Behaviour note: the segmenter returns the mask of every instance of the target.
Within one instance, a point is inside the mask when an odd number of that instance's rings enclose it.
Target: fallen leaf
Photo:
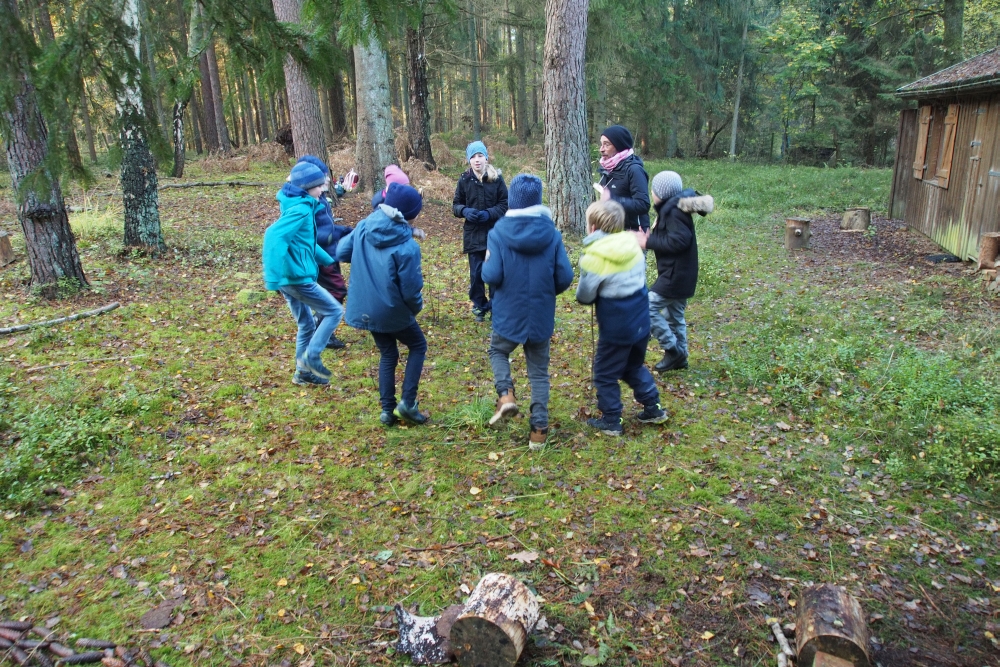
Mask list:
[[[790,431],[792,427],[786,423],[782,421],[778,421],[775,425],[779,430],[784,431]]]
[[[286,578],[282,578],[278,580],[277,585],[277,586],[282,587],[288,586],[288,582]]]
[[[701,548],[692,548],[689,555],[696,557],[703,558],[710,556],[710,552],[708,550]]]
[[[587,611],[589,615],[593,616],[595,615],[595,611],[593,607],[590,602],[585,600],[583,603],[585,608]]]
[[[705,631],[701,636],[701,639],[706,641],[712,639],[715,635],[715,634],[709,631]]]
[[[539,555],[536,551],[522,551],[517,553],[507,555],[507,560],[513,560],[528,564],[538,559]]]
[[[301,643],[296,643],[293,648],[293,649],[296,653],[300,655],[304,655],[305,651],[305,646]]]
[[[481,488],[480,490],[478,487],[472,486],[469,491],[471,495],[477,495],[481,493]]]
[[[490,452],[488,455],[488,459],[492,461],[497,461],[499,458],[498,454],[494,452]]]

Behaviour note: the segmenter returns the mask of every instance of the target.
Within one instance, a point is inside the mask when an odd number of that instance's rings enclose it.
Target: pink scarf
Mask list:
[[[620,152],[608,158],[603,157],[598,161],[602,168],[609,172],[613,170],[619,164],[624,160],[634,154],[633,148],[628,149]]]

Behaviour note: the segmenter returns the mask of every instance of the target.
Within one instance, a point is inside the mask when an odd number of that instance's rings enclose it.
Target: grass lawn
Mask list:
[[[260,293],[260,241],[277,210],[270,188],[171,189],[160,194],[168,256],[158,261],[121,255],[120,204],[99,192],[70,202],[89,208],[73,218],[92,291],[58,302],[39,301],[23,285],[29,272],[23,260],[0,274],[2,325],[31,322],[120,301],[123,307],[100,317],[0,338],[0,504],[0,618],[59,619],[59,632],[143,644],[171,665],[399,665],[391,605],[400,602],[426,616],[460,600],[487,571],[509,571],[538,591],[548,627],[531,638],[523,662],[532,665],[764,665],[775,660],[765,618],[794,623],[799,590],[809,582],[839,582],[859,598],[872,619],[873,647],[883,665],[1000,665],[996,639],[1000,598],[996,480],[1000,466],[998,310],[961,266],[925,264],[926,241],[881,218],[869,234],[838,234],[835,217],[848,206],[863,205],[885,214],[890,178],[888,171],[768,167],[684,160],[671,163],[688,185],[715,196],[717,211],[697,222],[702,267],[698,293],[688,306],[691,369],[659,377],[662,402],[673,418],[661,427],[641,426],[626,409],[625,437],[617,441],[589,432],[583,422],[596,408],[588,377],[592,348],[591,313],[567,292],[558,300],[551,366],[553,435],[543,453],[529,452],[524,419],[498,432],[485,427],[495,399],[486,351],[490,325],[474,323],[466,297],[467,268],[451,207],[431,200],[421,217],[426,306],[419,319],[430,343],[419,399],[434,421],[429,427],[383,429],[378,422],[377,351],[369,335],[342,326],[338,333],[349,347],[324,355],[335,376],[330,387],[309,390],[291,384],[295,328],[282,298]],[[791,257],[782,248],[783,218],[791,214],[815,218],[814,249]],[[177,601],[173,626],[142,632],[138,618],[168,598]],[[338,212],[353,225],[368,207],[363,196],[347,196]],[[238,178],[281,183],[283,170],[259,168]],[[520,398],[528,399],[523,357],[516,354],[513,367]],[[9,201],[0,207],[3,229],[17,229]],[[525,549],[540,555],[528,564],[507,558]],[[575,264],[580,240],[566,239]]]

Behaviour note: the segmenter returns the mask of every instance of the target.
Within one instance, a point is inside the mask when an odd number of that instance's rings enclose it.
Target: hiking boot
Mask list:
[[[302,370],[307,371],[319,379],[324,380],[328,383],[332,373],[329,369],[324,366],[318,355],[315,359],[311,360],[307,357],[297,361],[297,370]]]
[[[485,322],[486,311],[482,310],[477,307],[473,307],[472,311],[476,322],[480,323]]]
[[[509,390],[498,398],[494,415],[489,419],[489,425],[492,426],[510,417],[516,416],[518,412],[518,407],[516,404],[513,390]]]
[[[529,436],[529,449],[532,451],[541,451],[545,446],[549,429],[548,427],[542,427],[540,428],[532,426]]]
[[[393,412],[396,417],[412,425],[423,425],[429,420],[429,414],[419,411],[416,403],[412,406],[407,406],[404,402],[400,402]]]
[[[644,406],[644,410],[637,414],[637,418],[641,423],[654,424],[658,424],[666,422],[669,418],[669,414],[658,404]]]
[[[617,436],[621,436],[623,432],[623,421],[621,417],[615,418],[611,418],[607,416],[603,416],[599,419],[595,418],[591,418],[587,420],[587,425],[598,430],[604,435]]]
[[[687,356],[674,350],[668,350],[664,352],[664,358],[654,366],[655,370],[660,373],[688,368]]]
[[[399,420],[394,413],[390,410],[383,410],[380,415],[380,421],[382,425],[388,427],[393,426],[398,423]]]
[[[333,334],[330,339],[326,346],[326,349],[342,349],[346,347],[346,343],[338,338]]]
[[[304,386],[324,386],[329,384],[329,381],[318,377],[308,371],[302,370],[296,370],[293,375],[292,382],[297,385]]]

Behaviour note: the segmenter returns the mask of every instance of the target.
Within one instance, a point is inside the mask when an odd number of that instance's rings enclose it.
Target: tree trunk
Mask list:
[[[251,74],[251,83],[253,87],[253,94],[256,99],[258,127],[258,131],[262,142],[270,140],[270,131],[268,123],[268,108],[264,98],[263,92],[260,87],[260,82],[255,72]]]
[[[205,130],[204,134],[205,142],[210,153],[218,152],[220,148],[218,129],[216,124],[215,101],[212,89],[212,81],[207,51],[203,51],[199,58],[199,65],[203,107],[203,122]]]
[[[516,65],[515,125],[519,144],[526,144],[530,133],[528,125],[526,72],[524,26],[520,25],[516,27],[515,43]]]
[[[224,103],[214,43],[214,38],[210,37],[205,49],[210,79],[210,88],[212,95],[215,124],[220,150],[224,153],[230,153],[232,148],[224,111]]]
[[[68,161],[70,166],[75,170],[82,170],[83,165],[75,130],[74,114],[71,109],[60,109],[65,113],[62,113],[62,122]],[[37,0],[36,13],[37,26],[40,33],[43,44],[49,44],[55,40],[48,0]]]
[[[534,629],[539,617],[539,605],[535,596],[527,586],[510,575],[491,572],[483,577],[470,595],[461,614],[453,623],[449,636],[452,651],[461,667],[514,667],[527,642],[528,634]]]
[[[963,33],[964,11],[965,0],[944,0],[943,22],[944,26],[943,45],[947,54],[945,64],[954,64],[964,59],[963,50],[964,46]]]
[[[744,72],[748,26],[748,20],[745,20],[743,28],[741,53],[737,78],[735,95],[733,116],[731,137],[729,155],[731,161],[735,161],[736,157],[736,151],[738,124],[741,99],[742,83]]]
[[[8,52],[6,56],[14,67],[14,93],[9,107],[2,110],[6,131],[2,134],[17,207],[18,219],[25,237],[32,284],[41,287],[46,295],[55,295],[60,281],[67,281],[81,287],[88,284],[82,269],[58,180],[46,167],[48,152],[48,131],[38,103],[37,92],[30,78],[30,65],[22,53]],[[16,0],[0,0],[0,15],[5,16],[4,38],[14,29],[20,28]],[[34,177],[29,187],[22,191],[21,187],[27,177]]]
[[[88,146],[88,150],[91,163],[97,163],[97,156],[95,144],[95,138],[89,110],[89,101],[85,86],[81,80],[81,87],[80,108]]]
[[[1000,253],[1000,232],[986,232],[981,235],[980,240],[980,249],[978,257],[978,261],[977,270],[992,269],[998,268],[997,264],[998,256]]]
[[[386,56],[376,40],[370,40],[365,44],[358,43],[353,47],[357,96],[357,127],[356,170],[360,177],[359,186],[369,193],[383,187],[383,173],[386,166],[396,162],[397,156],[395,147]]]
[[[408,27],[406,32],[407,46],[407,58],[409,74],[409,96],[408,131],[410,144],[416,157],[431,166],[436,167],[430,143],[430,117],[428,102],[427,64],[424,46],[423,19],[416,29]]]
[[[474,6],[473,1],[469,0],[468,7],[469,12],[468,29],[470,49],[471,67],[470,89],[471,97],[470,112],[472,123],[473,138],[477,140],[481,139],[481,120],[480,95],[478,71],[478,42],[476,34],[476,24]]]
[[[856,599],[847,593],[843,587],[827,584],[810,586],[803,591],[798,606],[796,628],[797,666],[802,667],[812,667],[814,659],[818,663],[821,654],[827,654],[846,661],[850,665],[870,665],[868,652],[869,632],[862,608]]]
[[[174,163],[171,175],[176,178],[181,178],[184,172],[185,162],[184,117],[184,112],[187,107],[188,101],[184,99],[179,99],[175,101],[173,108],[173,115],[172,134],[174,149]]]
[[[328,90],[329,103],[331,116],[331,129],[334,137],[338,138],[346,135],[348,130],[345,109],[344,91],[342,74],[338,70],[335,74]]]
[[[305,155],[315,155],[324,161],[328,159],[322,120],[317,92],[306,77],[304,68],[288,54],[284,63],[284,69],[289,106],[295,155],[298,159]],[[302,0],[273,0],[273,6],[277,20],[284,23],[298,24],[300,20]]]
[[[145,130],[144,109],[140,87],[140,71],[130,70],[122,73],[124,87],[116,102],[121,128],[120,144],[122,156],[121,173],[124,213],[124,244],[126,248],[137,248],[156,257],[165,250],[158,209],[157,173]],[[140,62],[139,19],[139,0],[124,0],[122,10],[122,22],[133,30],[128,43],[135,56],[135,62]]]
[[[199,127],[200,121],[200,109],[198,101],[198,94],[192,90],[191,104],[189,108],[189,118],[193,133],[195,151],[200,156],[203,152],[202,135]]]
[[[546,21],[546,32],[543,67],[543,105],[544,143],[547,166],[546,170],[549,201],[557,228],[566,232],[584,233],[585,211],[591,200],[591,175],[587,129],[584,65],[587,27],[588,0],[547,0],[545,9]]]

